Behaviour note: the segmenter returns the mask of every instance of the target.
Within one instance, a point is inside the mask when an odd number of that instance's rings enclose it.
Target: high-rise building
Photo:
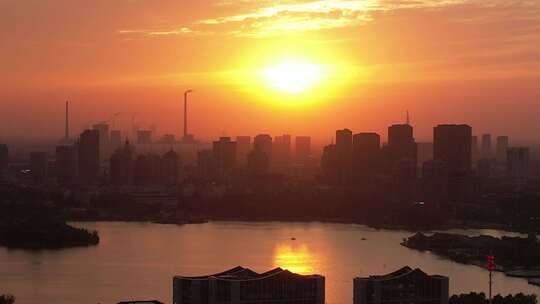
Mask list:
[[[257,149],[265,154],[270,162],[272,161],[272,138],[270,135],[266,134],[258,134],[254,139],[254,149]]]
[[[122,145],[122,135],[120,130],[111,130],[110,135],[110,146],[113,151],[121,147]]]
[[[217,168],[219,177],[223,178],[231,175],[236,167],[237,143],[233,141],[228,137],[222,137],[217,141],[213,141],[213,157],[216,163]]]
[[[99,133],[99,141],[101,149],[105,149],[110,146],[109,145],[110,141],[109,136],[109,125],[106,123],[97,123],[99,124],[94,124],[92,128],[93,130],[97,130]]]
[[[446,167],[451,173],[458,172],[469,172],[471,169],[471,160],[472,154],[471,150],[472,138],[472,128],[467,125],[456,125],[446,124],[434,127],[434,159],[444,162]]]
[[[352,164],[352,149],[353,141],[352,139],[353,135],[351,130],[347,129],[343,129],[341,130],[336,130],[336,141],[335,145],[336,149],[337,157],[336,167],[338,178],[342,183],[350,182],[351,175],[353,171]]]
[[[420,167],[422,166],[424,162],[429,161],[434,159],[433,142],[420,142],[418,143],[417,144],[417,162]]]
[[[353,157],[354,176],[361,178],[361,179],[371,177],[376,174],[380,164],[380,136],[376,133],[359,133],[354,135],[353,140]]]
[[[238,136],[236,137],[237,149],[237,161],[241,166],[245,166],[247,163],[247,156],[251,150],[252,149],[251,144],[251,137],[249,136]]]
[[[213,156],[213,152],[209,150],[202,150],[197,152],[197,168],[199,177],[206,179],[212,179],[216,176],[217,168],[215,160]]]
[[[138,155],[134,162],[133,179],[135,185],[139,187],[143,186],[147,186],[151,184],[152,180],[151,181],[152,175],[152,164],[150,158],[146,155],[140,154],[142,155]]]
[[[321,167],[323,175],[328,182],[333,184],[334,183],[339,183],[341,180],[340,172],[339,168],[340,164],[339,156],[337,148],[335,144],[331,144],[324,147],[321,159]]]
[[[498,162],[506,162],[507,150],[509,146],[509,137],[507,136],[498,136],[496,140],[496,158]]]
[[[78,158],[79,177],[82,183],[95,183],[99,179],[100,171],[100,134],[98,130],[85,130],[80,136],[78,148],[79,157]]]
[[[529,176],[530,149],[527,147],[512,147],[507,149],[507,173],[509,177],[518,178],[525,178]]]
[[[308,163],[311,156],[311,137],[307,136],[297,136],[295,140],[295,151],[296,161],[300,164],[306,164]]]
[[[388,157],[390,162],[389,166],[393,167],[399,163],[400,161],[405,159],[410,160],[417,162],[417,149],[415,140],[413,136],[413,127],[407,123],[408,124],[397,124],[393,125],[388,128],[388,143],[386,151],[389,153]]]
[[[448,170],[445,163],[440,160],[430,160],[424,162],[422,168],[422,177],[421,181],[422,189],[422,196],[423,200],[428,206],[432,206],[436,208],[447,205],[449,196],[448,191],[449,181],[448,174]]]
[[[159,141],[160,144],[174,144],[176,141],[174,134],[164,134]]]
[[[118,149],[111,155],[110,162],[110,181],[112,185],[121,186],[126,185],[130,185],[133,183],[134,173],[134,163],[133,159],[134,155],[134,150],[127,140],[123,147]]]
[[[47,179],[48,175],[48,168],[49,164],[48,162],[49,158],[47,152],[30,152],[30,169],[32,180],[35,182],[43,182]]]
[[[481,157],[484,158],[493,158],[492,151],[491,134],[484,134],[482,135],[481,152]]]
[[[9,161],[9,150],[7,145],[5,144],[0,144],[0,181],[2,181],[6,179],[7,178]]]
[[[267,304],[271,303],[290,304],[325,304],[325,277],[318,275],[302,275],[278,268],[262,273],[258,273],[244,267],[236,267],[227,271],[211,275],[194,277],[177,276],[173,277],[173,304],[206,304],[210,303],[233,304]]]
[[[164,154],[161,160],[161,175],[162,183],[167,186],[173,186],[177,184],[179,180],[179,172],[181,164],[178,154],[171,149],[171,150]]]
[[[270,166],[270,159],[267,153],[265,153],[259,145],[256,145],[252,151],[248,154],[247,159],[247,164],[249,173],[253,176],[263,176],[268,174]]]
[[[150,130],[138,130],[137,133],[137,144],[151,144],[152,142],[152,131]]]
[[[407,266],[394,272],[383,275],[374,275],[367,277],[356,277],[353,281],[353,304],[380,304],[403,303],[445,304],[447,304],[449,299],[449,281],[448,277],[437,275],[429,275],[417,268],[415,270]]]
[[[291,159],[291,135],[283,135],[281,136],[276,136],[273,143],[273,162],[280,164],[286,164],[290,163]]]
[[[75,183],[78,173],[78,150],[76,145],[63,145],[56,147],[55,158],[55,165],[57,181],[61,184]]]

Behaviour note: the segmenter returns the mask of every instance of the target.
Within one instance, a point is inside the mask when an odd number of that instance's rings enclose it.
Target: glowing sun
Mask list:
[[[279,91],[292,94],[304,92],[314,86],[321,78],[321,70],[318,65],[298,60],[287,60],[271,66],[264,70],[264,77],[270,86]]]

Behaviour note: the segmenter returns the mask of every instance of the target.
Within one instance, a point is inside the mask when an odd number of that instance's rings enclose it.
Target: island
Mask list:
[[[531,284],[537,285],[540,277],[540,242],[535,234],[531,234],[527,237],[508,237],[504,236],[500,238],[484,235],[476,236],[469,236],[454,234],[437,232],[430,235],[419,232],[408,238],[404,239],[402,245],[415,250],[428,251],[460,263],[476,265],[482,267],[487,267],[486,256],[493,255],[496,257],[496,271],[501,271],[510,276],[528,278]]]

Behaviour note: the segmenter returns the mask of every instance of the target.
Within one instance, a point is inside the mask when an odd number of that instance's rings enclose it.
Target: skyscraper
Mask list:
[[[336,130],[336,142],[335,144],[337,156],[336,170],[337,168],[338,179],[342,182],[350,182],[350,178],[353,170],[352,165],[352,145],[353,143],[352,136],[353,138],[352,131],[348,129],[344,129],[340,130]]]
[[[471,148],[472,142],[472,128],[467,125],[453,125],[447,124],[434,127],[434,159],[444,162],[447,169],[451,172],[467,172],[471,170],[471,162],[472,152]]]
[[[491,134],[483,134],[482,136],[481,155],[482,158],[493,158],[492,151]]]
[[[161,175],[162,183],[167,186],[173,186],[177,184],[179,180],[180,160],[178,154],[171,149],[171,150],[164,154],[161,159]]]
[[[291,135],[276,136],[273,143],[273,159],[274,163],[285,164],[290,163],[291,159]]]
[[[379,168],[380,162],[380,136],[376,133],[359,133],[354,135],[353,140],[353,158],[354,176],[358,178],[363,179],[374,176]]]
[[[407,123],[408,124],[397,124],[393,125],[388,128],[388,143],[387,150],[389,154],[390,166],[393,167],[400,161],[405,159],[410,160],[417,161],[417,149],[415,140],[413,136],[413,127]]]
[[[98,180],[100,173],[100,132],[97,130],[85,130],[80,136],[79,144],[78,149],[79,155],[78,159],[79,165],[79,177],[82,183],[94,183]]]
[[[295,149],[296,161],[300,164],[307,164],[311,155],[311,137],[307,136],[297,136],[295,140]]]
[[[244,166],[247,164],[247,156],[251,149],[252,149],[251,144],[251,137],[249,136],[238,136],[236,137],[237,149],[237,161],[239,165]]]
[[[272,161],[272,138],[270,135],[266,134],[258,134],[254,139],[254,149],[257,149],[265,154],[270,162]]]
[[[509,137],[507,136],[499,136],[497,137],[496,146],[496,158],[498,162],[506,162],[507,150],[509,146]]]
[[[138,130],[137,133],[137,144],[151,144],[152,142],[152,131],[150,130]]]
[[[93,125],[93,130],[97,130],[99,133],[99,141],[101,149],[105,149],[110,146],[109,145],[110,141],[109,140],[109,125],[106,123],[99,123]]]
[[[226,177],[233,173],[236,166],[237,143],[233,141],[228,137],[222,137],[217,141],[213,141],[213,157],[217,165],[218,175],[222,178]]]

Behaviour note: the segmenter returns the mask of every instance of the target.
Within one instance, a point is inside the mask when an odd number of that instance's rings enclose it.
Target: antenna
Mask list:
[[[188,133],[187,126],[188,128],[187,119],[188,119],[187,114],[187,100],[188,94],[193,92],[193,90],[189,89],[184,92],[184,138],[187,138]]]

